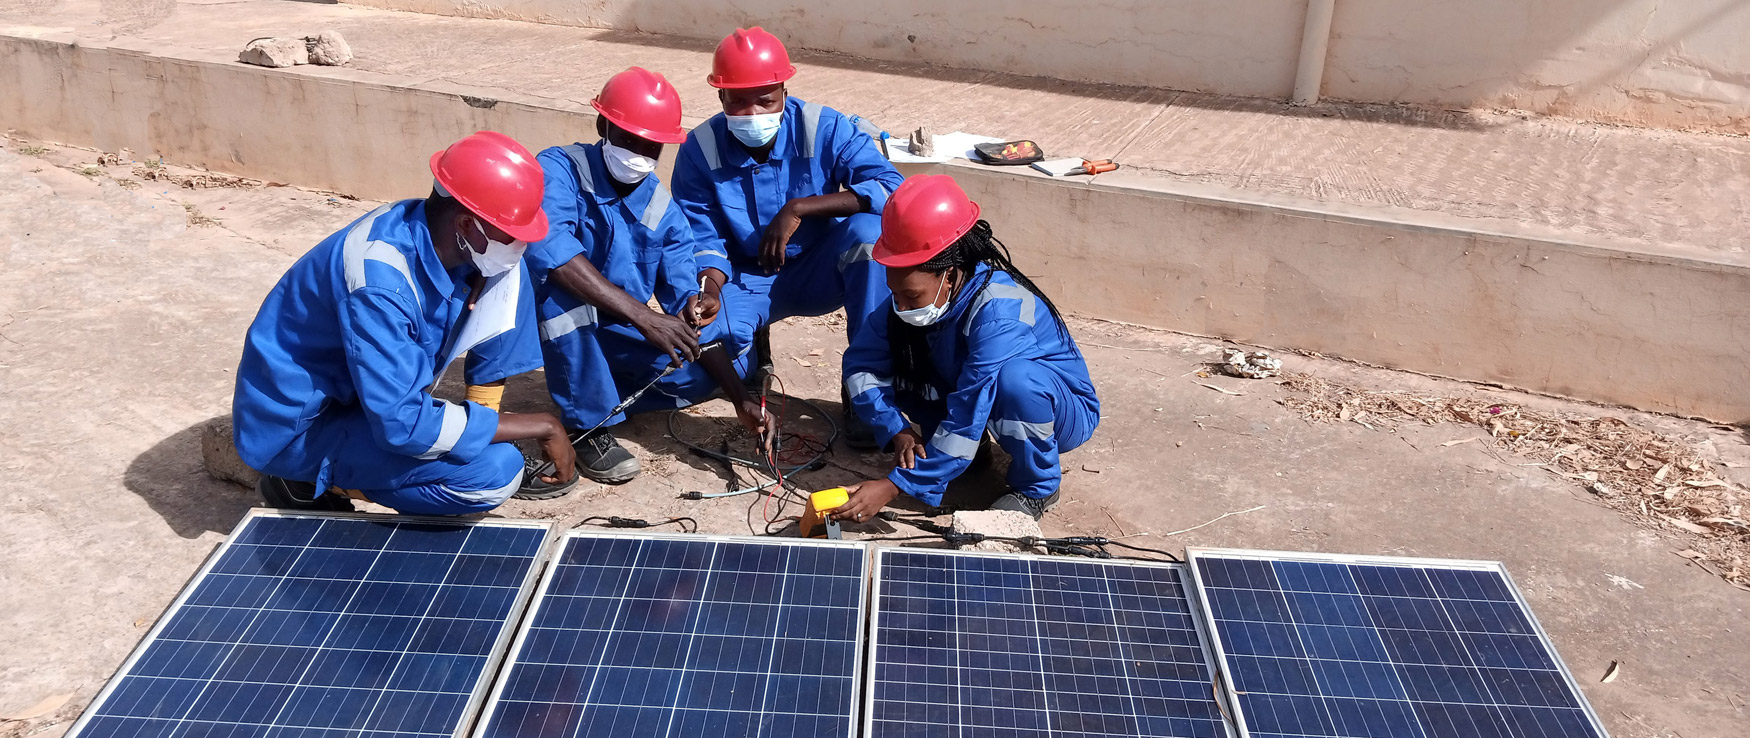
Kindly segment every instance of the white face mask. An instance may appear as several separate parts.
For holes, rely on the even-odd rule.
[[[638,183],[655,171],[657,164],[656,160],[649,157],[641,156],[627,149],[619,147],[604,138],[602,148],[603,157],[609,173],[615,180],[628,185]]]
[[[739,116],[726,116],[728,129],[741,143],[750,148],[759,148],[768,144],[773,140],[781,125],[782,119],[782,111],[776,113]]]
[[[492,278],[517,268],[527,244],[519,240],[506,243],[496,241],[489,237],[478,220],[474,221],[475,229],[487,243],[486,251],[482,253],[471,247],[459,231],[456,236],[458,247],[468,254],[473,264],[484,277]]]
[[[947,283],[947,279],[943,279],[939,286],[938,293],[929,305],[909,310],[898,310],[897,302],[893,303],[895,315],[903,322],[916,327],[922,327],[934,324],[942,318],[948,310],[948,304],[939,305],[935,304],[941,297]]]

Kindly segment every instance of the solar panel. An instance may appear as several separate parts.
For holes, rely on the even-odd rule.
[[[1188,598],[1184,566],[885,548],[877,554],[872,656],[873,668],[865,735],[869,738],[1039,736],[1151,736],[1181,738],[1219,738],[1230,735],[1214,696],[1212,661]]]
[[[633,536],[579,532],[568,535],[552,562],[479,724],[479,738],[562,736],[569,738],[672,736],[680,737],[849,738],[854,722],[860,667],[866,552],[859,544],[700,537]]]
[[[486,687],[488,675],[532,586],[549,524],[517,521],[458,522],[426,518],[291,513],[257,510],[245,518],[190,582],[68,734],[72,738],[388,738],[392,736],[451,736],[460,733]]]
[[[1607,735],[1500,563],[1194,549],[1188,552],[1242,734],[1251,738],[1315,736],[1370,738],[1602,738]]]

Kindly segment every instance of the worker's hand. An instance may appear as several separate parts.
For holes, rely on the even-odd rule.
[[[469,278],[470,292],[466,302],[466,309],[471,311],[475,308],[479,298],[484,290],[487,279],[479,272],[475,270]]]
[[[543,476],[542,481],[551,484],[567,484],[577,475],[577,465],[574,448],[562,423],[556,418],[552,418],[551,428],[548,433],[540,439],[540,444],[545,454],[554,464],[555,476]]]
[[[861,523],[871,519],[900,494],[899,488],[886,478],[867,481],[847,487],[849,498],[847,503],[834,510],[831,515],[834,519]]]
[[[757,400],[749,399],[737,404],[737,416],[747,431],[760,437],[762,454],[770,455],[778,434],[778,423],[776,414],[766,412]]]
[[[700,272],[701,291],[689,303],[688,320],[696,328],[701,328],[710,324],[714,321],[722,307],[721,291],[728,278],[722,271],[715,268],[706,268]]]
[[[699,356],[698,331],[685,320],[646,309],[634,325],[651,345],[669,355],[672,366],[679,366],[685,362],[697,360]]]
[[[787,247],[792,237],[801,224],[801,220],[791,205],[787,203],[776,214],[765,230],[759,256],[761,264],[768,274],[777,272],[785,263]]]
[[[916,459],[927,458],[925,442],[915,431],[908,429],[895,435],[892,442],[895,450],[895,462],[897,466],[909,469],[916,469]]]
[[[710,293],[699,293],[690,298],[687,310],[688,323],[695,328],[702,328],[709,325],[714,321],[721,309],[721,303],[718,296]]]

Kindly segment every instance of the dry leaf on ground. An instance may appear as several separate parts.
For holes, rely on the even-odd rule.
[[[1278,401],[1311,422],[1342,422],[1361,419],[1388,428],[1405,424],[1462,423],[1487,430],[1486,444],[1532,460],[1551,473],[1579,484],[1598,500],[1640,525],[1657,529],[1675,528],[1695,536],[1689,558],[1738,586],[1750,586],[1750,514],[1745,508],[1750,492],[1712,475],[1700,453],[1687,442],[1635,426],[1616,417],[1588,417],[1526,408],[1489,397],[1421,396],[1407,392],[1370,390],[1304,374],[1285,373],[1279,383],[1292,394]]]

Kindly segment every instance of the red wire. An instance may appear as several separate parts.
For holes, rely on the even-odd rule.
[[[765,456],[769,467],[775,476],[776,484],[772,490],[768,490],[766,499],[762,507],[762,518],[768,525],[773,522],[769,510],[772,497],[776,494],[781,494],[785,490],[782,471],[774,452],[768,451]],[[780,391],[776,414],[779,428],[783,427],[783,387],[782,380],[773,372],[767,375],[765,385],[762,389],[761,401],[762,413],[766,406],[766,399],[769,394],[772,383],[777,382]],[[772,442],[775,447],[777,439],[773,437]]]

